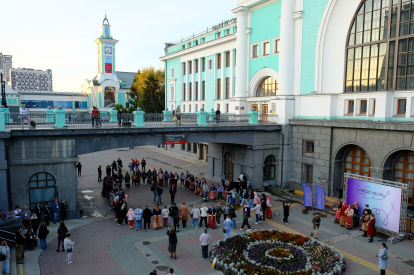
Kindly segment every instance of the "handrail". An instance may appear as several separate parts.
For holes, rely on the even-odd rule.
[[[16,235],[16,234],[11,232],[2,230],[0,229],[1,232],[10,233],[8,234]]]
[[[11,240],[3,237],[0,237],[0,239],[6,240],[7,241],[16,243],[16,241],[15,240]]]

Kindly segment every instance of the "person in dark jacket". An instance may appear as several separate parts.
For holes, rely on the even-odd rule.
[[[106,168],[106,173],[108,177],[111,176],[111,169],[110,165],[107,165]]]
[[[47,203],[46,203],[43,209],[43,213],[45,218],[45,222],[46,226],[49,226],[50,225],[49,214],[49,208]]]
[[[56,224],[56,222],[59,222],[60,204],[59,206],[58,198],[55,198],[55,200],[52,204],[53,218],[53,223]]]
[[[128,211],[126,204],[121,201],[116,204],[122,203],[121,207],[118,212],[117,216],[118,218],[118,222],[119,226],[122,226],[122,223],[125,219],[125,223],[128,224],[128,220],[126,219],[126,215]]]
[[[261,203],[262,215],[263,215],[262,220],[265,221],[266,217],[267,204],[266,203],[266,198],[262,199],[264,198],[261,199]]]
[[[64,244],[64,240],[66,237],[67,232],[68,234],[68,230],[64,223],[65,222],[61,222],[59,227],[57,231],[58,235],[58,249],[55,251],[60,252],[60,245],[62,242],[62,252],[65,252]]]
[[[49,233],[49,231],[45,225],[41,222],[38,224],[40,225],[39,229],[38,236],[40,242],[41,250],[47,250],[47,242],[46,238]]]
[[[148,205],[146,205],[144,211],[143,211],[144,227],[144,232],[147,231],[146,226],[148,226],[148,231],[150,228],[150,223],[152,215],[152,213],[150,209],[148,209]]]
[[[169,191],[170,192],[171,200],[171,204],[175,203],[174,202],[176,192],[176,188],[174,184],[172,184]]]
[[[102,181],[102,170],[101,165],[99,165],[98,170],[98,182]]]
[[[120,108],[117,113],[118,123],[119,126],[121,126],[123,115],[124,114],[122,109]]]
[[[290,208],[290,202],[284,202],[283,205],[283,209],[284,217],[283,222],[286,224],[288,224],[288,217],[291,211]]]
[[[81,162],[77,162],[79,163],[76,165],[78,173],[76,174],[79,176],[81,176],[81,172],[82,168]]]
[[[236,228],[236,220],[237,216],[234,208],[232,207],[234,206],[230,206],[229,211],[229,216],[233,224],[233,228]]]
[[[38,219],[38,222],[41,222],[42,209],[39,202],[37,203],[36,203],[34,211]]]
[[[169,215],[172,217],[173,221],[174,228],[178,233],[179,229],[179,210],[175,202],[169,209]]]
[[[62,221],[66,221],[67,214],[68,210],[68,205],[66,201],[66,199],[62,199],[61,206],[61,219]]]
[[[39,227],[39,222],[40,222],[36,214],[34,213],[33,212],[31,219],[31,225],[33,229],[34,235],[38,234],[37,233],[37,231]]]
[[[252,189],[249,189],[249,207],[252,208],[254,207],[254,194]]]
[[[169,245],[168,250],[171,254],[170,258],[172,258],[177,259],[176,252],[176,248],[178,241],[176,233],[174,227],[170,227],[167,232],[167,234],[169,237]]]
[[[216,113],[216,118],[215,116],[216,122],[216,124],[219,124],[220,120],[220,115],[221,113],[219,108],[217,108]]]
[[[31,249],[29,250],[34,250],[35,246],[37,246],[37,240],[34,232],[32,227],[30,227],[28,231],[25,235],[26,238],[25,239],[26,245]]]
[[[23,231],[22,227],[19,227],[16,232],[16,240],[17,258],[17,264],[24,264],[23,260],[24,258],[24,246],[26,237],[20,233]]]
[[[162,195],[164,188],[160,186],[157,187],[158,203],[156,204],[161,205],[162,205],[161,199],[162,201]]]

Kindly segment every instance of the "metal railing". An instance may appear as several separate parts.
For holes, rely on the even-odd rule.
[[[59,124],[58,128],[75,129],[112,128],[127,127],[134,127],[135,115],[131,113],[125,113],[120,115],[107,112],[97,115],[92,115],[88,113],[69,113],[56,115],[56,114],[33,113],[23,117],[17,112],[12,112],[5,115],[5,128],[10,130],[13,129],[52,129]],[[226,126],[248,126],[253,124],[251,115],[247,114],[242,114],[222,113],[218,116],[208,113],[206,114],[206,124],[199,125],[198,118],[199,115],[195,113],[182,113],[179,117],[171,114],[157,113],[143,113],[143,123],[137,120],[137,126],[148,128],[185,127],[190,127],[209,126],[213,127]],[[268,114],[270,115],[257,114],[257,124],[277,124],[277,115]],[[33,120],[35,123],[36,127],[29,126]]]
[[[125,127],[131,127],[134,123],[134,115],[131,113],[125,113],[121,115],[116,114],[112,115],[108,113],[104,113],[97,115],[92,115],[88,113],[65,113],[65,121],[68,129],[87,129],[97,127],[95,128],[100,128],[100,127],[104,128]]]
[[[55,114],[36,113],[25,115],[21,115],[20,113],[16,113],[12,112],[5,115],[5,128],[21,128],[22,130],[26,128],[34,128],[38,127],[43,128],[54,128],[55,122]]]

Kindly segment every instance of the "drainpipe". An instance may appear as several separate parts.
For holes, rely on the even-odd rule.
[[[284,134],[282,133],[281,132],[282,136],[282,151],[281,166],[281,181],[280,188],[284,187],[283,186],[283,170],[284,154]]]
[[[330,146],[329,169],[328,183],[332,184],[332,188],[333,190],[333,185],[331,173],[332,169],[332,163],[333,151],[332,153],[333,145],[333,127],[331,127],[331,131],[330,133],[331,135]],[[328,188],[328,196],[331,196],[333,192],[332,192],[331,188]]]

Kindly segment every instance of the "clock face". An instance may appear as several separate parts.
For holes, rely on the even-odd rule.
[[[105,49],[105,54],[112,54],[112,47],[108,46],[105,46],[104,51]]]

